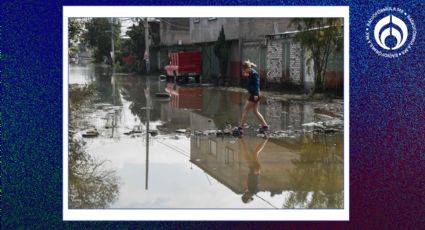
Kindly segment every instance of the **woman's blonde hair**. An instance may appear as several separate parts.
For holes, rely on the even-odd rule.
[[[242,65],[243,69],[252,68],[252,67],[256,67],[256,64],[255,64],[249,60],[245,60],[247,61],[244,61]]]

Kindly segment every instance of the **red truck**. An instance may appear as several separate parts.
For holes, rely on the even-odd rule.
[[[173,79],[175,74],[177,81],[181,81],[188,82],[189,77],[194,77],[197,83],[201,82],[200,81],[200,76],[202,69],[202,52],[170,52],[169,55],[170,64],[165,66],[165,70],[167,79]]]

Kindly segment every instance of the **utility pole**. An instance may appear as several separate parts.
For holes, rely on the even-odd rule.
[[[145,182],[145,189],[148,190],[148,183],[149,165],[149,139],[150,129],[149,125],[150,119],[150,109],[152,109],[152,102],[150,96],[150,89],[149,80],[147,80],[147,83],[145,91],[144,89],[146,100],[146,107],[143,109],[146,109],[146,163]],[[149,79],[148,77],[145,79]]]
[[[146,71],[149,75],[150,69],[150,65],[149,48],[149,31],[148,18],[146,18],[144,19],[145,37],[145,51],[144,58],[146,65]]]
[[[149,125],[150,119],[150,109],[152,108],[152,104],[150,96],[150,83],[149,78],[150,77],[146,76],[146,87],[145,91],[146,103],[146,176],[145,189],[148,190],[148,184],[149,162],[149,139],[150,129]],[[149,31],[148,18],[144,18],[145,38],[145,50],[144,59],[146,67],[146,73],[149,74],[150,70],[149,49]]]

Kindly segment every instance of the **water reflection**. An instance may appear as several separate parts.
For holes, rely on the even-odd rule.
[[[68,171],[69,181],[68,191],[70,196],[68,200],[70,209],[81,208],[108,208],[113,202],[117,200],[119,193],[119,179],[116,174],[116,171],[106,166],[106,160],[101,161],[94,158],[85,151],[84,143],[71,137],[68,157],[69,161]]]
[[[191,137],[191,154],[190,161],[235,193],[241,195],[243,203],[250,203],[256,195],[259,199],[265,200],[279,194],[285,195],[281,201],[268,205],[272,207],[293,208],[342,208],[343,178],[342,144],[339,137],[326,136],[316,137],[312,140],[307,136],[301,139],[305,142],[302,146],[283,140],[270,140],[253,137],[245,137],[238,140],[220,137],[202,136]],[[331,142],[334,147],[327,147],[325,142]],[[262,192],[262,197],[257,196],[257,192]]]
[[[157,81],[155,76],[117,75],[103,67],[92,66],[91,83],[96,90],[96,98],[79,112],[71,111],[70,122],[77,132],[92,127],[98,128],[99,136],[87,140],[87,151],[85,157],[96,170],[83,169],[89,163],[69,165],[71,170],[82,170],[83,174],[98,170],[103,167],[104,172],[92,173],[96,180],[70,173],[70,202],[75,207],[152,208],[342,208],[343,200],[343,135],[339,132],[327,134],[315,132],[321,126],[323,121],[333,121],[333,117],[325,116],[315,112],[315,102],[267,100],[260,108],[275,132],[270,139],[258,138],[256,132],[256,121],[253,116],[248,118],[247,135],[241,139],[228,136],[207,135],[205,131],[221,129],[237,124],[245,101],[245,95],[241,92],[211,88],[187,87]],[[116,171],[107,170],[104,166],[96,166],[95,158],[108,160]],[[167,99],[155,97],[156,93],[168,93],[172,96]],[[175,132],[180,129],[186,130],[183,135]],[[116,183],[118,177],[122,178],[123,184]],[[147,134],[158,130],[155,136]],[[113,175],[109,180],[105,175]],[[140,180],[145,176],[145,184]],[[94,191],[98,191],[100,195],[94,195]],[[93,201],[97,199],[105,201]]]
[[[244,193],[242,196],[242,201],[245,203],[251,202],[253,200],[253,196],[258,192],[258,188],[259,178],[261,167],[259,163],[259,156],[261,152],[264,148],[268,140],[264,139],[257,145],[254,151],[248,149],[247,145],[244,138],[239,139],[241,152],[245,159],[248,165],[249,169],[246,188]]]
[[[343,164],[342,145],[335,136],[325,136],[315,136],[311,139],[307,138],[301,148],[299,158],[292,160],[292,162],[295,166],[295,169],[291,170],[289,174],[289,182],[293,188],[283,206],[286,208],[343,208]]]
[[[148,78],[147,80],[146,87],[144,91],[146,100],[146,104],[144,110],[145,108],[146,114],[146,134],[145,132],[146,138],[146,164],[145,162],[146,168],[145,185],[145,189],[148,190],[148,186],[149,164],[149,143],[150,123],[150,112],[152,108],[152,103],[150,95],[150,83]]]
[[[198,109],[198,110],[202,108],[202,88],[198,87],[186,87],[177,85],[172,83],[168,83],[165,89],[165,91],[169,93],[171,96],[171,103],[172,107],[182,109]]]

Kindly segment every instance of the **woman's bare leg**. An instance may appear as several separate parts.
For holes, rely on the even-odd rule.
[[[253,112],[254,114],[259,120],[263,126],[268,126],[264,118],[259,111],[259,108],[260,102],[258,102],[254,104]]]
[[[239,125],[239,127],[243,128],[243,126],[245,123],[247,119],[248,114],[251,109],[253,109],[253,103],[249,101],[247,101],[245,105],[243,110],[241,119]]]

